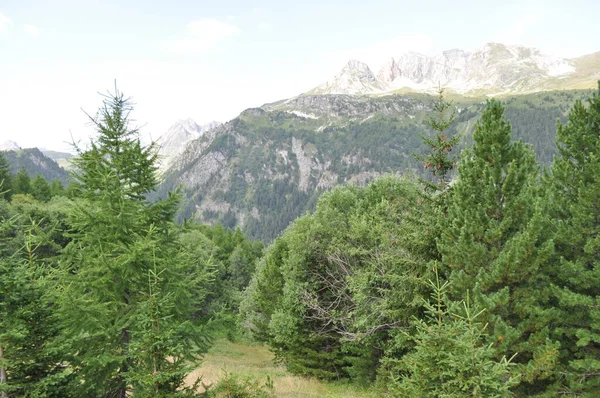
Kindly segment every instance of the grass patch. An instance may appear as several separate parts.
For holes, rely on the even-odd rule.
[[[202,376],[202,381],[207,385],[216,385],[225,375],[225,371],[237,376],[253,378],[263,383],[269,376],[273,383],[276,397],[292,398],[311,397],[334,398],[373,398],[382,396],[371,388],[339,383],[328,383],[313,379],[290,375],[284,367],[273,362],[273,355],[265,346],[243,344],[222,339],[216,341],[204,358],[202,366],[197,369],[188,376],[187,381],[191,384],[197,377]]]

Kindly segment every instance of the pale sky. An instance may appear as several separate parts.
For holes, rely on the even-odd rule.
[[[225,1],[189,0],[185,1],[119,0],[0,0],[0,143],[10,139],[25,147],[39,146],[54,149],[67,149],[72,136],[85,142],[93,134],[82,109],[93,115],[103,99],[97,94],[112,89],[115,80],[122,92],[132,97],[136,105],[134,116],[145,135],[156,139],[178,120],[190,117],[200,123],[229,120],[245,109],[297,95],[314,87],[334,75],[352,58],[367,62],[375,72],[383,60],[410,50],[432,55],[453,47],[472,51],[489,41],[536,47],[548,54],[573,57],[600,51],[599,0],[545,1],[493,1],[369,0]]]

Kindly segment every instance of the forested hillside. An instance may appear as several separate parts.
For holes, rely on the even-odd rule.
[[[62,168],[51,158],[45,155],[38,148],[28,148],[26,149],[4,151],[3,154],[9,165],[11,172],[15,174],[24,169],[33,180],[38,174],[48,181],[59,180],[65,187],[69,182],[69,174]]]
[[[163,199],[150,200],[159,186],[156,147],[142,145],[138,129],[129,121],[130,101],[118,91],[106,97],[94,122],[96,137],[73,161],[72,184],[66,189],[49,189],[44,196],[22,190],[25,173],[13,173],[0,153],[0,397],[280,397],[282,375],[323,381],[344,390],[384,397],[595,397],[600,387],[600,263],[600,90],[571,105],[574,93],[513,98],[504,103],[494,99],[464,107],[443,95],[428,98],[429,104],[406,99],[428,127],[418,130],[409,117],[372,116],[370,123],[327,128],[333,154],[345,157],[341,145],[356,139],[355,148],[374,165],[385,156],[418,171],[411,175],[386,166],[393,174],[376,177],[365,186],[345,185],[305,193],[316,209],[299,217],[266,247],[246,237],[242,230],[192,221],[175,222],[182,198],[178,192],[163,192]],[[315,149],[326,139],[313,129],[316,119],[274,110],[255,109],[207,134],[207,140],[195,140],[190,148],[206,146],[216,162],[233,157],[237,166],[273,157],[279,169],[260,162],[254,166],[281,183],[293,178],[315,188],[330,173],[343,167]],[[202,357],[213,348],[244,363],[243,345],[261,353],[260,367],[266,368],[264,345],[286,369],[271,367],[278,381],[241,377],[224,368],[223,377],[206,385],[202,379]],[[414,128],[416,155],[388,151],[393,137]],[[260,180],[247,168],[247,177],[235,195],[259,198],[269,179]],[[266,152],[272,143],[249,126],[258,124],[292,146],[286,154]],[[301,157],[322,166],[320,175],[285,167]],[[553,112],[564,119],[550,134],[544,116]],[[214,179],[237,181],[226,169],[214,167]],[[537,137],[539,155],[516,135]],[[385,98],[369,104],[383,111],[394,105]],[[254,157],[241,150],[244,143],[254,140]],[[542,137],[556,136],[557,153]],[[298,123],[307,126],[302,137],[295,136]],[[331,97],[325,102],[339,107],[341,100]],[[557,155],[544,161],[543,148]],[[360,106],[349,113],[362,119]],[[373,128],[368,138],[359,125]]]
[[[211,223],[219,222],[228,227],[240,226],[250,237],[270,242],[295,218],[313,209],[318,195],[340,184],[364,184],[383,174],[390,173],[428,177],[425,171],[412,155],[425,153],[427,149],[419,135],[429,130],[425,124],[435,97],[422,94],[404,94],[378,97],[339,95],[307,95],[245,111],[240,116],[193,141],[165,174],[159,190],[161,194],[182,184],[184,197],[178,216]],[[542,166],[549,166],[556,152],[555,137],[557,120],[565,121],[569,108],[578,100],[590,94],[589,90],[541,93],[503,98],[507,119],[513,127],[513,140],[521,138],[532,145]],[[456,122],[449,129],[448,134],[460,133],[461,141],[454,149],[456,153],[472,143],[472,136],[476,122],[485,106],[485,100],[455,96],[454,101],[457,111]]]

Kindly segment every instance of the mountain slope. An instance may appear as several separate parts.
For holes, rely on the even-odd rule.
[[[543,54],[537,49],[520,46],[510,46],[498,43],[488,43],[480,49],[470,52],[457,49],[449,50],[435,56],[428,56],[412,52],[403,54],[396,58],[390,58],[375,75],[359,72],[369,70],[367,65],[352,61],[356,64],[360,64],[360,70],[347,65],[339,74],[309,92],[309,94],[381,94],[399,91],[435,92],[440,85],[451,92],[469,96],[521,94],[553,90],[595,87],[600,72],[600,53],[593,54],[577,58],[567,59]],[[363,76],[358,80],[362,84],[357,84],[356,76]],[[347,76],[354,76],[354,80]]]
[[[423,169],[411,154],[425,151],[418,133],[426,131],[423,121],[430,115],[433,97],[425,94],[405,94],[373,97],[344,95],[307,95],[247,110],[231,121],[209,131],[190,143],[184,152],[176,158],[165,172],[159,195],[177,186],[183,186],[184,201],[180,214],[182,218],[193,217],[208,223],[220,222],[229,227],[238,225],[253,237],[268,241],[274,238],[296,217],[311,209],[321,192],[339,184],[363,184],[383,173],[405,173],[422,175]],[[506,115],[513,125],[514,137],[532,143],[542,163],[548,164],[555,153],[554,140],[557,119],[564,120],[568,110],[575,100],[589,95],[589,90],[536,94],[506,98]],[[464,138],[459,148],[469,144],[474,125],[486,102],[482,99],[457,97],[455,102],[459,110],[457,122],[450,133],[460,132]]]
[[[69,182],[69,174],[53,160],[45,155],[37,148],[28,148],[26,149],[3,151],[3,154],[7,161],[13,174],[18,173],[23,167],[33,179],[37,174],[41,175],[48,181],[59,180],[65,187]]]

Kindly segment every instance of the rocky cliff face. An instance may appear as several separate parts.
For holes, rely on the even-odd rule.
[[[371,94],[380,92],[384,90],[386,86],[379,81],[367,64],[352,59],[342,70],[342,71],[331,80],[321,85],[310,91],[310,94]]]
[[[329,81],[310,91],[309,94],[380,94],[403,90],[432,93],[440,86],[452,92],[469,96],[518,94],[569,88],[594,88],[600,63],[596,65],[595,72],[582,69],[582,64],[588,64],[578,58],[566,59],[543,54],[538,50],[521,46],[510,46],[498,43],[488,43],[482,48],[472,52],[454,49],[432,57],[416,53],[407,53],[388,60],[374,77],[368,66],[357,61],[352,61],[336,76]]]

